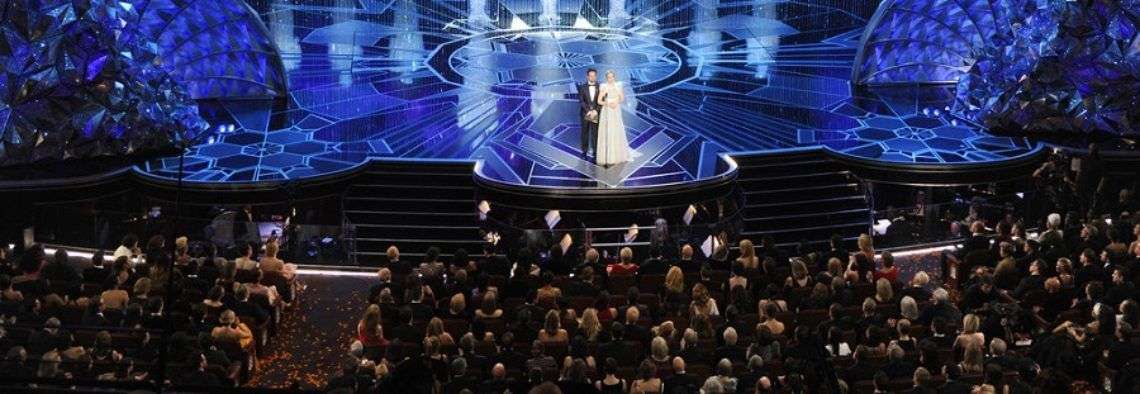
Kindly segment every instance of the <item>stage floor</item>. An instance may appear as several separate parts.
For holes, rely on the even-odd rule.
[[[271,101],[207,102],[201,105],[218,134],[187,153],[186,179],[191,182],[218,183],[267,182],[310,179],[349,170],[373,159],[460,160],[481,161],[480,176],[512,185],[558,187],[604,187],[658,185],[698,181],[721,174],[720,154],[756,153],[817,147],[853,158],[893,165],[956,165],[1000,162],[1025,157],[1041,147],[1026,139],[993,136],[952,114],[953,86],[919,86],[853,91],[850,81],[851,65],[863,26],[874,10],[876,2],[840,2],[846,9],[824,1],[709,1],[631,2],[623,15],[591,1],[557,1],[557,14],[542,11],[538,1],[503,1],[480,12],[467,11],[464,2],[332,1],[301,5],[293,1],[267,0],[256,3],[281,51],[289,79],[288,105],[275,110]],[[640,158],[615,170],[602,171],[580,158],[575,87],[590,68],[615,71],[629,87],[625,116],[631,143]],[[156,178],[173,179],[179,174],[177,158],[150,161],[138,170]]]

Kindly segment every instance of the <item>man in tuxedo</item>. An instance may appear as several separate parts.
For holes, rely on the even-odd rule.
[[[584,158],[596,147],[596,143],[598,132],[598,125],[597,121],[601,107],[597,102],[600,87],[597,81],[597,71],[591,67],[586,73],[587,83],[578,86],[578,95],[580,107],[581,133],[581,139],[580,143],[581,153]]]
[[[664,393],[674,394],[695,393],[699,393],[701,385],[701,378],[687,373],[685,369],[686,365],[683,357],[674,357],[672,363],[674,373],[663,380]]]

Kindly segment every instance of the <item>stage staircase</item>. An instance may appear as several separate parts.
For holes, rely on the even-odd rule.
[[[848,243],[869,230],[871,222],[871,202],[861,181],[838,163],[831,160],[821,151],[732,156],[739,165],[738,184],[745,196],[744,226],[743,235],[758,244],[762,237],[771,236],[780,245],[793,245],[803,241],[816,244],[826,242],[834,233],[842,236]]]
[[[395,245],[400,249],[403,260],[418,262],[430,246],[439,247],[444,256],[448,256],[457,248],[465,248],[472,256],[481,252],[482,243],[479,236],[471,163],[428,163],[374,162],[353,180],[344,196],[345,242],[348,246],[349,260],[361,265],[373,265],[383,259],[388,246]]]

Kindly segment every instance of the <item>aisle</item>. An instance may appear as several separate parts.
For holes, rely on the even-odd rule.
[[[344,276],[329,276],[307,275],[300,278],[308,287],[300,293],[301,303],[284,316],[277,335],[271,342],[265,354],[260,355],[260,368],[248,383],[248,387],[287,388],[297,382],[301,389],[321,389],[330,378],[336,375],[339,363],[346,352],[353,331],[351,328],[364,310],[363,303],[369,284],[369,278]]]

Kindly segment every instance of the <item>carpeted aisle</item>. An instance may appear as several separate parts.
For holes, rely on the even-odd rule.
[[[370,284],[368,278],[361,277],[306,275],[299,278],[308,287],[299,294],[301,301],[284,315],[277,334],[271,341],[264,354],[259,355],[260,364],[258,370],[246,385],[250,387],[277,388],[289,388],[295,385],[302,389],[320,389],[337,373],[339,364],[347,350],[354,330],[350,329],[363,313],[365,294]]]

